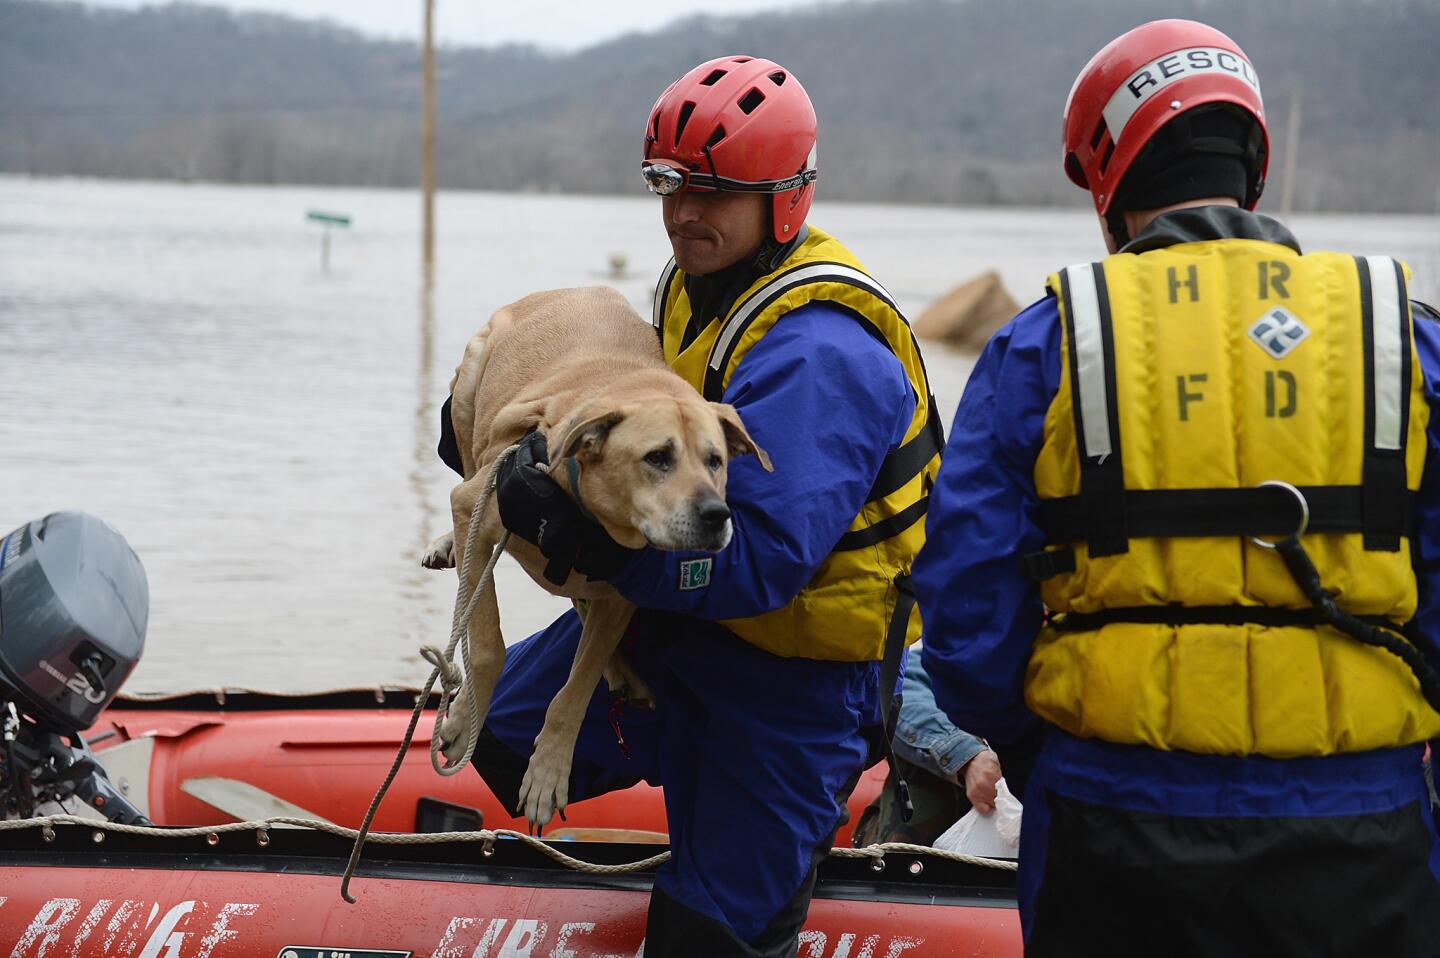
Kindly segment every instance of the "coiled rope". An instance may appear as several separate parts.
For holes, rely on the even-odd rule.
[[[422,646],[420,653],[434,667],[416,703],[394,761],[366,811],[341,882],[341,897],[352,905],[357,901],[349,892],[349,883],[356,869],[376,813],[408,754],[416,727],[437,681],[441,683],[442,690],[430,743],[430,761],[435,771],[444,776],[455,775],[469,764],[477,744],[481,722],[478,704],[473,693],[466,699],[470,715],[465,747],[460,759],[451,766],[442,765],[440,754],[439,723],[458,694],[469,671],[468,630],[468,625],[478,599],[492,583],[494,570],[511,534],[506,531],[494,549],[474,590],[467,597],[466,590],[476,537],[484,510],[494,492],[500,467],[519,447],[513,443],[498,456],[488,472],[483,489],[472,510],[460,569],[450,642],[443,652],[431,645]],[[463,669],[454,662],[458,645]]]

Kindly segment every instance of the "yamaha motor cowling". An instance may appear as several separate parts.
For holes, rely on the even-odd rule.
[[[113,698],[141,657],[148,615],[148,585],[142,563],[120,534],[102,520],[80,512],[57,512],[12,531],[0,544],[0,693],[13,691],[36,720],[62,733],[73,733],[90,726]]]
[[[70,811],[73,799],[84,803],[111,820],[131,824],[147,823],[143,815],[114,787],[79,732],[92,725],[114,698],[142,655],[148,612],[148,585],[141,562],[119,533],[98,518],[77,512],[59,512],[26,524],[0,540],[0,721],[4,751],[0,755],[0,817],[27,817],[49,810]]]

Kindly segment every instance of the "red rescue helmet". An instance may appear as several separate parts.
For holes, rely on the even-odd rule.
[[[1239,46],[1222,32],[1196,21],[1174,19],[1149,22],[1116,38],[1099,51],[1078,75],[1066,102],[1063,123],[1063,155],[1066,174],[1077,185],[1092,192],[1097,212],[1105,217],[1125,176],[1146,145],[1174,118],[1202,106],[1227,106],[1248,113],[1258,125],[1258,134],[1245,152],[1249,180],[1245,197],[1239,198],[1246,209],[1254,209],[1261,193],[1268,164],[1269,146],[1263,103],[1254,67]]]
[[[650,190],[665,196],[680,190],[754,192],[773,194],[773,238],[783,243],[797,236],[811,206],[816,178],[816,115],[806,91],[789,71],[770,60],[733,55],[709,61],[689,71],[661,94],[651,111],[645,137],[643,171]]]

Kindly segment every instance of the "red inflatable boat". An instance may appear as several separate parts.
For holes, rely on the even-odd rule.
[[[522,829],[472,773],[444,778],[431,771],[428,750],[433,710],[422,719],[410,752],[375,821],[375,831],[420,834],[402,845],[386,837],[368,844],[351,888],[359,903],[344,903],[339,884],[353,842],[346,836],[303,826],[210,831],[205,827],[277,817],[311,818],[353,829],[359,822],[400,745],[416,692],[387,688],[302,696],[238,692],[118,699],[85,734],[113,786],[159,826],[200,826],[164,835],[82,823],[0,829],[0,941],[13,957],[109,955],[156,958],[455,956],[466,958],[634,956],[641,952],[651,869],[619,873],[575,870],[524,839],[479,840],[479,829]],[[932,856],[890,852],[883,859],[831,857],[824,866],[798,954],[804,958],[871,958],[1021,955],[1013,872]],[[584,862],[607,865],[637,862],[662,851],[666,824],[659,790],[644,785],[570,806],[567,821],[546,835],[548,845]],[[852,820],[879,789],[881,774],[877,768],[866,775],[851,802]]]

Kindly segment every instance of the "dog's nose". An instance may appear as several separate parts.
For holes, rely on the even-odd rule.
[[[730,510],[724,501],[718,498],[714,498],[701,503],[697,509],[697,518],[708,527],[717,528],[723,525],[730,518]]]

